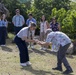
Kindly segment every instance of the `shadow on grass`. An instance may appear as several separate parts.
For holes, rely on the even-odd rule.
[[[44,54],[47,53],[57,56],[57,52],[53,52],[49,50],[39,50],[34,48],[33,47],[32,52],[35,51],[33,52],[38,53],[42,55],[46,55]],[[71,55],[66,54],[66,57],[73,59],[74,57]]]
[[[60,73],[63,75],[75,75],[73,74],[66,74]]]
[[[33,48],[32,51],[36,53],[38,53],[42,55],[43,55],[47,52],[44,51],[41,51],[37,49]]]
[[[12,52],[12,49],[6,46],[1,46],[2,50],[10,52]]]
[[[45,53],[48,53],[56,56],[58,54],[56,52],[52,52],[49,50],[40,50],[33,48],[32,51],[35,51],[33,52],[38,53],[42,55],[45,55]]]
[[[56,75],[49,71],[39,70],[37,70],[33,69],[32,66],[26,66],[28,67],[23,67],[20,69],[29,71],[33,74],[38,75],[46,75],[50,74],[51,75]]]

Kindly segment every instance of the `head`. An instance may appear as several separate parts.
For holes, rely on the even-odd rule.
[[[4,14],[2,14],[2,19],[5,20],[6,19],[6,15]]]
[[[52,28],[51,30],[50,28],[46,30],[46,37],[51,31],[52,33]]]
[[[31,32],[32,31],[36,29],[36,24],[33,22],[31,22],[29,27],[30,27]]]
[[[56,21],[56,17],[53,17],[52,20],[53,23],[57,22]]]
[[[20,10],[18,9],[15,10],[17,16],[18,15],[20,14]]]
[[[42,15],[41,20],[41,21],[45,21],[46,20],[45,15]]]
[[[29,18],[30,19],[34,18],[33,17],[32,13],[30,13],[28,14]]]

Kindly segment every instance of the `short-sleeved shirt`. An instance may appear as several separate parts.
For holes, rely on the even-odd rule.
[[[64,46],[68,44],[69,43],[71,43],[71,39],[65,34],[62,32],[56,31],[58,32],[50,32],[47,37],[46,40],[46,42],[51,42],[55,45],[57,46],[60,45]]]
[[[26,24],[28,27],[32,21],[33,22],[36,24],[36,21],[33,17],[32,19],[27,19]]]
[[[53,24],[51,21],[50,25],[50,29],[51,27],[52,31],[59,31],[58,25],[60,24],[58,23]]]
[[[7,19],[6,21],[2,20],[0,22],[0,27],[7,27],[8,21],[7,23]]]
[[[15,15],[12,20],[12,21],[14,24],[14,26],[19,27],[23,26],[23,25],[25,21],[24,22],[24,17],[21,15]]]
[[[18,37],[22,39],[23,37],[32,38],[34,33],[33,32],[29,30],[29,27],[25,27],[21,29],[17,34]]]

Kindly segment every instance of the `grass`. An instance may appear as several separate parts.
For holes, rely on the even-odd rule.
[[[40,47],[40,45],[35,45],[35,49],[30,49],[29,47],[29,51],[30,61],[32,64],[31,66],[24,67],[20,66],[19,57],[19,53],[18,49],[15,44],[13,44],[11,43],[11,39],[7,39],[7,46],[5,47],[0,47],[0,75],[63,75],[62,72],[57,71],[53,71],[52,68],[53,67],[55,67],[57,62],[56,57],[56,53],[51,53],[50,50],[51,49],[49,49],[45,51],[43,51],[39,49]],[[76,56],[74,55],[67,55],[67,58],[72,67],[74,71],[74,73],[69,75],[76,75]],[[65,69],[63,65],[63,70],[65,70]]]

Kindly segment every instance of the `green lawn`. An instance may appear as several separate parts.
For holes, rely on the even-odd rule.
[[[11,40],[7,39],[7,46],[5,47],[0,47],[0,75],[63,75],[62,72],[57,71],[53,71],[52,68],[53,67],[57,66],[56,65],[56,61],[57,63],[56,58],[56,54],[55,53],[51,53],[50,50],[50,49],[45,51],[39,50],[40,46],[39,45],[35,45],[35,49],[29,49],[30,62],[33,64],[30,66],[25,67],[21,67],[19,61],[19,52],[16,46],[16,45],[11,43]],[[67,58],[71,65],[74,71],[74,73],[70,75],[76,75],[76,56],[70,55],[68,55]],[[63,65],[63,70],[65,70],[64,66]]]

